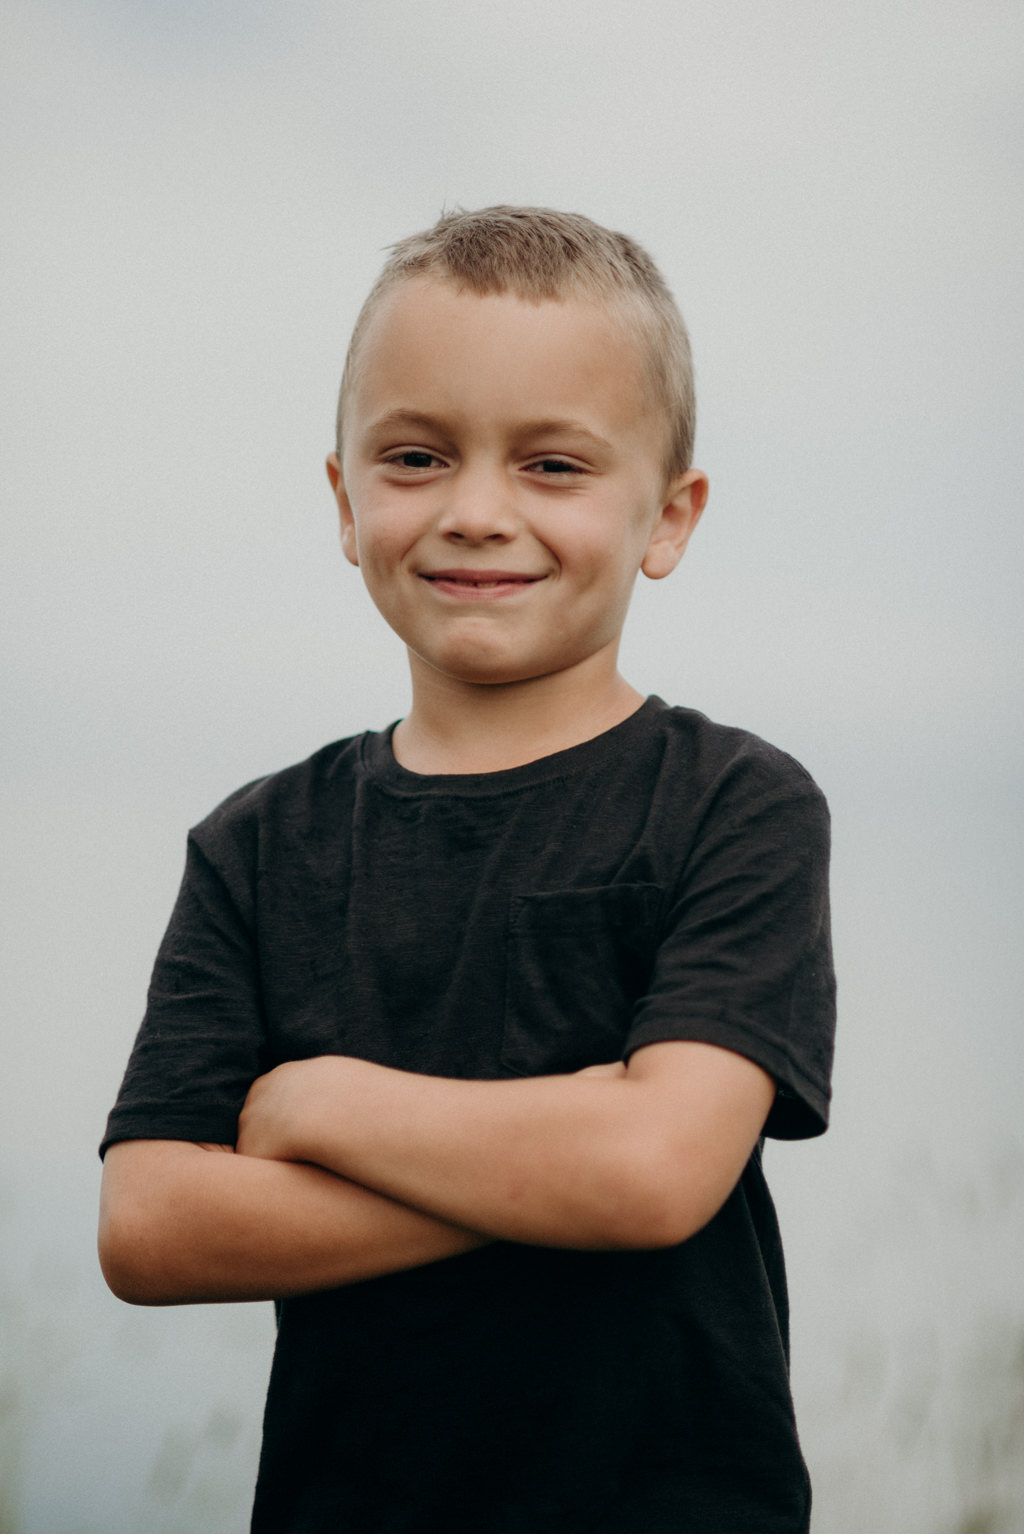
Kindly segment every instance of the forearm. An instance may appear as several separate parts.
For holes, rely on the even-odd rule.
[[[439,1260],[482,1245],[485,1238],[411,1209],[317,1167],[249,1157],[185,1142],[135,1141],[111,1147],[104,1168],[99,1241],[100,1259],[107,1282],[119,1297],[140,1305],[277,1299],[322,1290]]]
[[[579,1075],[496,1082],[458,1081],[418,1076],[347,1059],[324,1059],[293,1064],[257,1083],[242,1118],[240,1145],[259,1154],[280,1154],[316,1163],[444,1220],[509,1240],[581,1248],[655,1247],[685,1240],[710,1219],[735,1185],[760,1131],[775,1091],[769,1077],[750,1062],[708,1046],[669,1044],[638,1051],[628,1071],[616,1077]]]
[[[637,1187],[644,1180],[638,1164],[645,1151],[641,1138],[632,1136],[617,1082],[582,1082],[572,1077],[490,1082],[452,1081],[385,1072],[367,1082],[357,1120],[347,1108],[344,1123],[314,1122],[304,1150],[314,1161],[443,1218],[460,1222],[470,1218],[491,1235],[529,1243],[585,1247],[632,1245],[631,1231],[643,1218]]]
[[[318,1163],[356,1175],[359,1167],[375,1187],[447,1219],[475,1218],[491,1235],[531,1243],[586,1248],[633,1245],[633,1232],[643,1220],[639,1187],[644,1180],[640,1164],[645,1148],[639,1137],[632,1137],[618,1082],[583,1083],[571,1077],[493,1082],[422,1080],[415,1082],[397,1072],[377,1081],[357,1125],[347,1124],[342,1136],[318,1133],[313,1147]]]

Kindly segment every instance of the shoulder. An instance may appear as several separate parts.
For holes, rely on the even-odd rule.
[[[719,803],[724,799],[793,798],[815,805],[827,816],[825,797],[806,768],[793,756],[754,733],[738,727],[715,722],[696,709],[669,705],[656,698],[650,700],[651,731],[660,744],[664,777],[685,786],[689,797]]]
[[[365,769],[368,744],[380,740],[379,732],[366,732],[331,743],[299,762],[249,782],[230,794],[189,832],[190,841],[209,854],[216,849],[251,847],[282,835],[311,833],[322,821],[325,811],[335,810],[345,803]]]

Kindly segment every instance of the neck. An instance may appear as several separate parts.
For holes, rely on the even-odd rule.
[[[423,674],[412,656],[413,706],[394,731],[393,748],[398,764],[420,774],[458,774],[497,771],[519,766],[592,739],[625,720],[641,706],[644,697],[615,670],[603,677],[586,675],[586,665],[524,682],[484,685],[459,682],[432,671]]]

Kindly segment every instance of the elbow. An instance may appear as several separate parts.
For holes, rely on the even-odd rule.
[[[106,1221],[101,1224],[98,1243],[98,1255],[101,1271],[108,1287],[117,1298],[129,1304],[144,1305],[159,1303],[151,1296],[151,1288],[145,1268],[139,1261],[137,1246],[125,1238],[124,1233],[110,1222]]]
[[[157,1295],[144,1276],[131,1266],[107,1255],[101,1249],[100,1256],[100,1266],[107,1286],[117,1299],[129,1304],[140,1306],[156,1306],[172,1302]]]
[[[104,1280],[115,1297],[129,1304],[144,1305],[152,1302],[148,1297],[148,1290],[136,1265],[121,1247],[114,1236],[101,1230],[98,1246],[99,1263]]]
[[[652,1197],[634,1205],[630,1210],[617,1212],[612,1218],[604,1222],[600,1234],[600,1245],[612,1250],[635,1251],[664,1249],[679,1245],[696,1233],[706,1221],[691,1218],[688,1211],[682,1211],[668,1200]]]
[[[711,1220],[724,1200],[716,1198],[712,1191],[695,1183],[677,1158],[655,1147],[639,1152],[620,1165],[623,1176],[609,1197],[604,1210],[604,1239],[609,1248],[621,1250],[653,1250],[673,1247],[691,1238]]]
[[[108,1287],[117,1298],[127,1303],[142,1306],[160,1306],[181,1302],[185,1297],[174,1292],[173,1280],[166,1261],[144,1219],[125,1210],[105,1210],[101,1215],[98,1239],[98,1257],[101,1270]]]
[[[194,1254],[195,1208],[189,1192],[194,1185],[194,1168],[205,1164],[195,1147],[187,1143],[140,1141],[113,1144],[105,1159],[100,1198],[98,1241],[99,1266],[112,1294],[132,1305],[159,1306],[186,1303],[202,1297],[196,1281]]]

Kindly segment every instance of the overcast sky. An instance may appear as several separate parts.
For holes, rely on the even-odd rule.
[[[348,329],[389,242],[431,222],[444,206],[526,201],[578,209],[640,238],[661,264],[690,324],[699,376],[698,461],[711,475],[710,506],[683,566],[671,580],[638,592],[623,668],[637,686],[761,732],[805,761],[834,805],[836,949],[843,998],[834,1132],[820,1145],[775,1153],[783,1199],[795,1207],[796,1287],[801,1288],[801,1200],[837,1197],[861,1211],[890,1200],[908,1158],[983,1180],[1021,1144],[1021,481],[1024,11],[1005,1],[680,1],[326,4],[324,0],[8,0],[2,24],[4,597],[4,998],[1,1138],[16,1180],[33,1158],[91,1158],[137,1025],[150,963],[178,884],[185,829],[240,783],[304,756],[327,740],[399,717],[408,703],[403,656],[340,556],[323,467]],[[838,1264],[839,1219],[822,1237]]]

